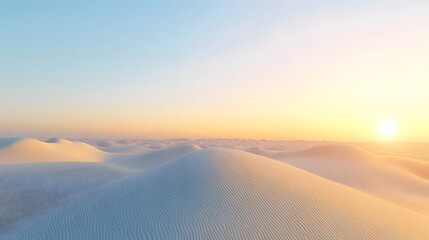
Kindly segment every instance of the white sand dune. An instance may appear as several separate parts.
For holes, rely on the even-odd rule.
[[[4,139],[0,141],[0,163],[18,163],[41,162],[98,162],[103,160],[105,155],[103,152],[92,146],[82,142],[73,142],[62,139],[51,139],[47,142],[43,142],[35,139],[26,139],[14,138],[12,139]]]
[[[0,234],[12,228],[17,223],[68,201],[78,196],[95,190],[105,185],[122,177],[130,175],[128,172],[105,164],[93,163],[32,163],[30,164],[1,165],[0,170]]]
[[[392,164],[394,164],[403,168],[407,170],[411,173],[425,180],[429,181],[429,162],[425,161],[422,161],[414,159],[401,157],[394,157],[390,156],[388,157],[384,157],[385,160]]]
[[[422,160],[429,161],[429,143],[421,143],[399,142],[384,142],[379,143],[355,143],[353,144],[376,154],[385,155],[395,156],[409,158]]]
[[[9,138],[0,140],[0,239],[418,239],[429,239],[429,219],[426,215],[428,173],[427,162],[401,157],[377,155],[352,146],[330,145],[326,142],[233,140],[215,139],[189,140],[185,139],[163,140],[91,140],[95,147],[82,142],[53,138],[44,142],[32,139]],[[212,146],[234,148],[240,150],[229,150]],[[279,159],[285,163],[270,158]]]
[[[104,152],[113,153],[113,154],[117,153],[128,154],[128,155],[133,154],[137,154],[147,152],[153,150],[148,148],[137,146],[132,145],[130,146],[125,145],[125,146],[104,147],[97,147]]]
[[[159,166],[106,186],[96,194],[83,197],[79,200],[42,215],[22,224],[7,235],[4,239],[418,239],[428,239],[428,218],[424,216],[350,188],[333,182],[275,160],[237,150],[216,149],[192,150],[183,156]]]
[[[416,160],[389,156],[376,155],[356,147],[347,145],[327,145],[325,146],[318,146],[301,151],[292,153],[288,152],[271,155],[271,157],[282,160],[287,163],[295,166],[336,182],[347,185],[371,194],[378,197],[419,212],[429,215],[429,162],[420,161]]]
[[[112,153],[118,153],[135,154],[140,153],[151,150],[151,149],[140,146],[132,142],[120,140],[115,140],[107,139],[97,140],[91,139],[93,140],[85,140],[85,142],[91,145],[96,147],[101,150],[105,152]],[[80,141],[82,140],[78,140],[76,141]]]
[[[108,162],[115,164],[134,169],[147,169],[158,166],[164,164],[181,156],[192,151],[201,149],[202,148],[194,144],[189,144],[185,145],[180,145],[171,147],[164,149],[155,150],[127,157],[120,156],[119,154],[119,158],[115,157]]]

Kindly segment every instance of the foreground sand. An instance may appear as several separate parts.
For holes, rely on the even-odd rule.
[[[429,220],[428,213],[429,197],[428,162],[408,157],[375,154],[355,146],[327,143],[224,140],[114,141],[110,140],[78,142],[56,139],[45,142],[32,139],[2,139],[0,143],[0,235],[2,239],[418,239],[429,239]]]

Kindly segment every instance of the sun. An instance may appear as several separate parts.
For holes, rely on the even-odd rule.
[[[382,120],[379,124],[378,130],[380,135],[384,137],[391,137],[395,135],[397,129],[396,124],[393,120]]]

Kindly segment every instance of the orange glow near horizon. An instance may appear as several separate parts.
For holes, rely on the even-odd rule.
[[[377,117],[369,120],[344,116],[340,118],[336,116],[313,119],[306,117],[299,119],[288,118],[287,115],[276,117],[272,115],[259,116],[255,115],[238,115],[233,119],[221,119],[214,116],[202,115],[197,117],[198,121],[191,121],[196,116],[176,116],[170,115],[151,119],[147,118],[143,120],[107,120],[97,119],[90,121],[83,119],[79,121],[61,121],[61,124],[52,122],[42,128],[38,125],[32,129],[28,127],[21,126],[23,137],[28,132],[35,132],[34,137],[41,137],[59,136],[70,137],[109,138],[240,138],[286,140],[322,140],[345,141],[384,141],[385,137],[380,138],[379,132],[373,130],[379,123]],[[401,129],[392,140],[399,141],[425,141],[428,134],[427,128],[419,127],[402,127],[406,124],[405,119],[401,123]],[[425,126],[423,120],[420,126]],[[165,119],[172,119],[170,122]]]
[[[42,12],[39,17],[46,26],[39,37],[40,48],[17,51],[23,48],[16,39],[34,39],[30,36],[7,39],[11,50],[0,68],[0,89],[5,89],[0,96],[0,136],[142,138],[201,138],[208,137],[270,139],[288,139],[354,141],[429,141],[429,73],[428,69],[429,43],[427,4],[386,3],[339,3],[334,6],[316,5],[317,11],[305,4],[279,4],[278,8],[261,2],[255,5],[248,3],[233,11],[218,15],[201,14],[199,22],[184,16],[153,28],[138,28],[144,22],[139,14],[118,25],[101,27],[99,32],[93,32],[102,22],[98,18],[89,29],[87,22],[76,22],[75,32],[58,39],[57,31],[49,32],[50,28],[56,29],[62,24],[53,24]],[[380,120],[391,116],[399,129],[394,136],[387,138],[391,130],[383,132],[384,138],[377,130]],[[21,16],[22,27],[33,34],[38,34],[32,27],[32,19]],[[183,20],[180,34],[174,24]],[[80,35],[95,38],[75,40]],[[241,7],[250,7],[253,11],[241,11]],[[266,12],[258,10],[263,5]]]

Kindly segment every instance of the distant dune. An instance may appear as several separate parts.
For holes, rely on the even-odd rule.
[[[45,142],[32,139],[2,139],[0,143],[0,181],[2,188],[0,194],[0,239],[405,239],[429,239],[429,218],[424,203],[428,203],[426,162],[413,159],[377,155],[353,146],[327,143],[279,142],[258,141],[216,140],[127,141],[121,144],[113,140],[105,141],[97,148],[81,142],[73,142],[62,139],[51,139]],[[124,151],[101,152],[104,147],[121,147]],[[146,149],[143,153],[135,152],[135,149]],[[131,152],[125,152],[127,145]],[[415,200],[415,206],[408,201]]]
[[[0,140],[0,163],[19,163],[42,162],[56,162],[60,161],[65,162],[95,162],[102,161],[104,157],[104,153],[94,147],[82,142],[73,142],[63,139],[50,139],[49,141],[45,142],[33,139],[26,139],[15,138],[11,139],[6,139]]]
[[[166,163],[194,150],[199,150],[202,148],[194,144],[189,144],[187,145],[181,145],[170,147],[166,149],[155,150],[136,155],[133,155],[129,157],[125,157],[121,156],[108,162],[133,169],[148,169]]]

